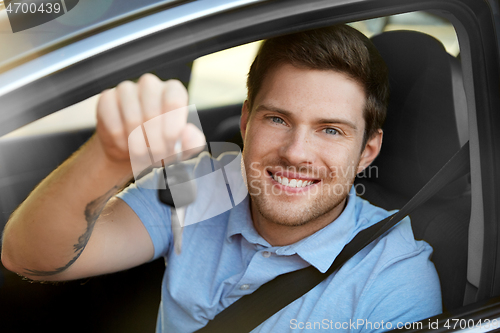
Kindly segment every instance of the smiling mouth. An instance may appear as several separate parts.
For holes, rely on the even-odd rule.
[[[289,187],[292,188],[302,188],[310,186],[320,182],[320,180],[313,180],[297,179],[278,176],[275,175],[269,171],[268,172],[268,173],[271,177],[273,179],[277,182],[283,186]]]

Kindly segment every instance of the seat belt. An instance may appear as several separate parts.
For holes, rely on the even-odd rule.
[[[237,333],[249,332],[292,302],[305,294],[337,270],[352,257],[366,246],[381,236],[415,209],[424,203],[446,185],[468,173],[470,169],[469,145],[468,141],[427,183],[414,197],[397,212],[381,221],[358,233],[343,249],[326,272],[322,273],[312,266],[278,276],[260,287],[253,293],[242,297],[214,317],[207,325],[196,332],[201,333],[232,332]]]

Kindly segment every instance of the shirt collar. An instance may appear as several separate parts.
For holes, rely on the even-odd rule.
[[[355,189],[352,187],[347,199],[347,204],[342,213],[332,222],[312,235],[301,240],[291,245],[285,252],[295,252],[303,259],[323,273],[327,271],[335,259],[344,247],[351,239],[356,228],[357,219],[356,216],[356,203],[359,199],[356,195]]]
[[[234,235],[240,234],[249,242],[255,244],[259,244],[266,247],[271,247],[271,245],[258,233],[253,225],[250,209],[250,204],[249,195],[247,195],[246,198],[232,209],[229,215],[227,233],[226,238],[231,242]]]
[[[356,227],[356,206],[358,198],[355,191],[354,187],[352,187],[347,199],[347,204],[342,213],[334,221],[310,236],[290,245],[281,247],[277,247],[276,253],[279,255],[292,255],[296,254],[323,273],[330,267],[334,260],[351,238]],[[265,246],[270,248],[270,244],[260,236],[254,228],[250,212],[249,195],[245,200],[231,210],[228,221],[227,238],[230,242],[235,234],[241,234],[248,242]]]

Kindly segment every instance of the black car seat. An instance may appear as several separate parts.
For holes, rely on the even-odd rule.
[[[449,55],[441,43],[432,37],[423,33],[408,31],[395,31],[383,33],[371,39],[383,57],[389,69],[391,93],[387,119],[385,124],[382,150],[372,166],[359,175],[356,181],[358,193],[374,204],[390,210],[402,207],[451,157],[464,144],[468,137],[465,99],[458,60]],[[443,189],[432,199],[411,215],[413,231],[416,239],[424,239],[434,248],[433,261],[440,277],[444,308],[450,310],[463,306],[467,271],[467,241],[471,202],[470,189],[468,177],[463,177]]]

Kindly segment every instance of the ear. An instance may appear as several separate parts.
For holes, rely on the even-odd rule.
[[[377,133],[372,136],[367,142],[361,155],[360,160],[358,167],[357,173],[359,173],[369,166],[378,155],[380,151],[382,143],[383,136],[383,132],[380,128]]]
[[[240,128],[243,141],[245,141],[245,137],[247,126],[248,119],[249,115],[248,100],[245,100],[245,101],[242,107],[240,122]]]

